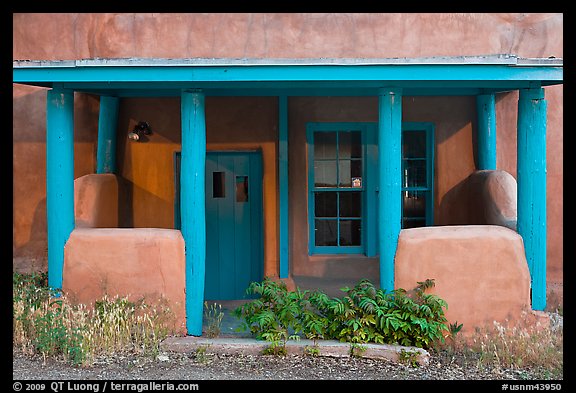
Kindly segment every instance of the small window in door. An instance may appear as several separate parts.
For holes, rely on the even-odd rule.
[[[225,172],[215,172],[217,171],[213,172],[213,198],[225,198]]]
[[[236,176],[236,180],[235,184],[236,190],[236,202],[248,202],[248,176]]]

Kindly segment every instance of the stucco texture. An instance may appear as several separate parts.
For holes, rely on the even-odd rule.
[[[400,234],[395,262],[395,287],[409,290],[415,287],[418,280],[435,279],[435,286],[431,291],[446,301],[448,305],[445,314],[449,323],[463,324],[463,332],[473,332],[476,327],[491,327],[494,321],[507,325],[514,326],[527,320],[531,311],[530,300],[530,277],[524,252],[522,238],[513,230],[499,226],[485,225],[468,225],[403,229]]]
[[[72,302],[90,305],[96,300],[102,299],[106,295],[110,299],[127,296],[130,301],[144,300],[150,306],[169,308],[171,327],[174,332],[185,333],[186,316],[185,305],[185,266],[184,241],[180,231],[175,230],[151,228],[126,229],[118,228],[78,228],[72,231],[64,250],[63,292]]]
[[[114,228],[118,227],[118,183],[116,175],[112,174],[88,174],[74,180],[74,194],[75,224],[76,228]]]
[[[13,17],[13,59],[68,59],[126,57],[288,58],[325,57],[366,58],[513,54],[523,57],[563,57],[563,14],[559,13],[340,13],[190,13],[166,14],[148,13],[48,14],[15,13]],[[45,136],[45,90],[15,85],[13,92],[13,249],[15,270],[46,269]],[[132,173],[122,174],[132,192],[133,211],[120,216],[120,224],[149,225],[153,210],[162,208],[155,226],[171,228],[171,188],[151,183],[142,184],[139,177],[162,178],[166,184],[173,180],[170,156],[179,143],[179,108],[178,99],[121,100],[119,132],[123,132],[138,120],[148,120],[157,133],[149,144],[119,151],[124,171],[132,164]],[[207,100],[207,134],[209,146],[220,149],[234,143],[262,147],[265,167],[266,253],[267,266],[277,266],[277,214],[275,160],[277,134],[273,98],[253,99],[259,104],[247,103],[235,98],[223,98],[220,102]],[[436,202],[435,223],[441,225],[448,220],[450,210],[443,198],[475,169],[475,112],[473,98],[404,97],[403,120],[437,121]],[[547,111],[547,276],[549,288],[561,288],[563,277],[563,86],[546,88]],[[376,120],[375,100],[363,98],[345,100],[326,98],[315,100],[303,97],[290,99],[290,174],[302,173],[304,163],[293,160],[303,153],[292,143],[299,140],[303,121],[320,117],[326,121],[338,121],[348,116]],[[75,94],[75,178],[95,171],[98,107],[98,96]],[[516,177],[516,148],[517,92],[497,95],[497,167]],[[291,183],[291,238],[292,268],[301,273],[307,271],[309,262],[302,237],[308,232],[302,229],[302,201],[305,191]],[[237,122],[245,125],[256,124],[257,140],[244,140]],[[262,105],[261,111],[246,109],[253,105]],[[326,102],[337,104],[326,113]],[[237,129],[234,140],[225,139]],[[344,106],[351,102],[358,112]],[[142,210],[142,206],[154,206],[151,211]],[[154,155],[149,154],[152,145],[156,148]],[[302,113],[293,111],[304,106]],[[125,185],[120,178],[120,190]]]

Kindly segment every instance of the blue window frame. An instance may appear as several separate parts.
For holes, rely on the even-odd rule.
[[[377,174],[378,162],[378,143],[377,123],[367,122],[356,122],[352,123],[307,123],[308,169],[309,254],[364,254],[371,257],[378,255],[378,178]],[[408,228],[433,225],[434,187],[434,124],[427,122],[402,122],[402,228]]]
[[[359,123],[309,123],[307,127],[308,155],[309,162],[308,191],[310,240],[309,247],[311,254],[354,253],[364,253],[366,240],[364,232],[365,196],[365,178],[366,166],[364,162],[366,146],[365,140],[366,126]]]
[[[402,228],[412,228],[433,225],[433,218],[434,194],[433,190],[434,174],[434,128],[433,123],[423,122],[403,122],[402,128]]]

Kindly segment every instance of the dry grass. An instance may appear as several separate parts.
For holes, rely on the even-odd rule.
[[[481,354],[480,363],[510,368],[538,368],[551,377],[562,375],[563,363],[563,333],[562,329],[539,328],[530,325],[507,328],[495,321],[492,331],[478,332],[474,340],[473,348]]]
[[[106,297],[96,302],[92,308],[82,305],[72,305],[65,296],[57,293],[40,284],[43,278],[36,276],[15,276],[13,286],[13,346],[30,355],[39,354],[45,357],[60,357],[75,364],[84,365],[92,364],[98,356],[122,352],[142,354],[158,354],[160,341],[168,335],[172,314],[166,305],[150,306],[142,301],[132,302],[126,297]]]
[[[447,340],[447,344],[441,348],[441,355],[464,364],[475,364],[479,368],[529,370],[543,379],[563,379],[563,329],[552,323],[548,326],[542,326],[526,321],[511,328],[495,321],[491,327],[483,329],[479,329],[465,338],[456,336]]]
[[[160,342],[169,334],[173,316],[167,305],[150,306],[142,301],[133,302],[121,297],[100,299],[91,309],[83,305],[74,306],[63,296],[49,291],[45,284],[45,278],[41,275],[24,276],[15,274],[13,285],[13,346],[26,354],[40,354],[45,357],[61,357],[73,363],[86,366],[91,364],[99,357],[123,352],[154,355],[158,353]],[[542,328],[526,322],[514,327],[507,327],[496,322],[488,329],[478,330],[466,340],[457,335],[447,339],[446,344],[438,349],[436,356],[443,356],[448,363],[458,362],[464,365],[474,365],[478,368],[532,370],[532,376],[535,372],[543,379],[563,379],[563,330],[554,326]],[[211,334],[218,335],[222,316],[221,308],[214,304],[206,309],[206,316],[213,319]]]

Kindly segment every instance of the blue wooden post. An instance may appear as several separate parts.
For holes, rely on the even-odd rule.
[[[196,336],[202,336],[206,249],[205,175],[206,153],[205,96],[201,91],[182,91],[181,98],[181,122],[182,130],[181,169],[180,181],[181,187],[181,231],[185,242],[186,274],[186,322],[188,334]]]
[[[62,288],[62,282],[64,258],[64,247],[75,225],[74,218],[74,93],[68,90],[52,89],[47,92],[47,118],[46,155],[47,177],[46,183],[48,252],[48,285],[53,288]]]
[[[400,88],[379,89],[379,122],[378,139],[379,147],[378,151],[379,171],[379,215],[378,219],[380,263],[380,288],[390,291],[394,289],[394,262],[399,234],[401,229],[402,210],[401,203],[401,178],[402,92]]]
[[[289,229],[288,206],[288,137],[288,105],[286,96],[279,96],[279,137],[278,155],[279,197],[279,266],[280,264],[279,273],[280,278],[288,278],[289,274]]]
[[[477,147],[478,163],[478,170],[496,170],[496,117],[495,94],[486,94],[484,95],[478,95],[476,99],[478,131],[477,135],[478,141]]]
[[[118,97],[106,96],[101,96],[100,103],[98,130],[97,163],[97,173],[115,173],[116,169],[116,133],[118,117],[119,101]]]
[[[546,121],[547,103],[544,99],[544,89],[535,88],[533,89],[521,89],[519,94],[517,140],[517,229],[523,240],[527,261],[531,276],[532,306],[534,310],[544,310],[546,306],[546,205]]]

